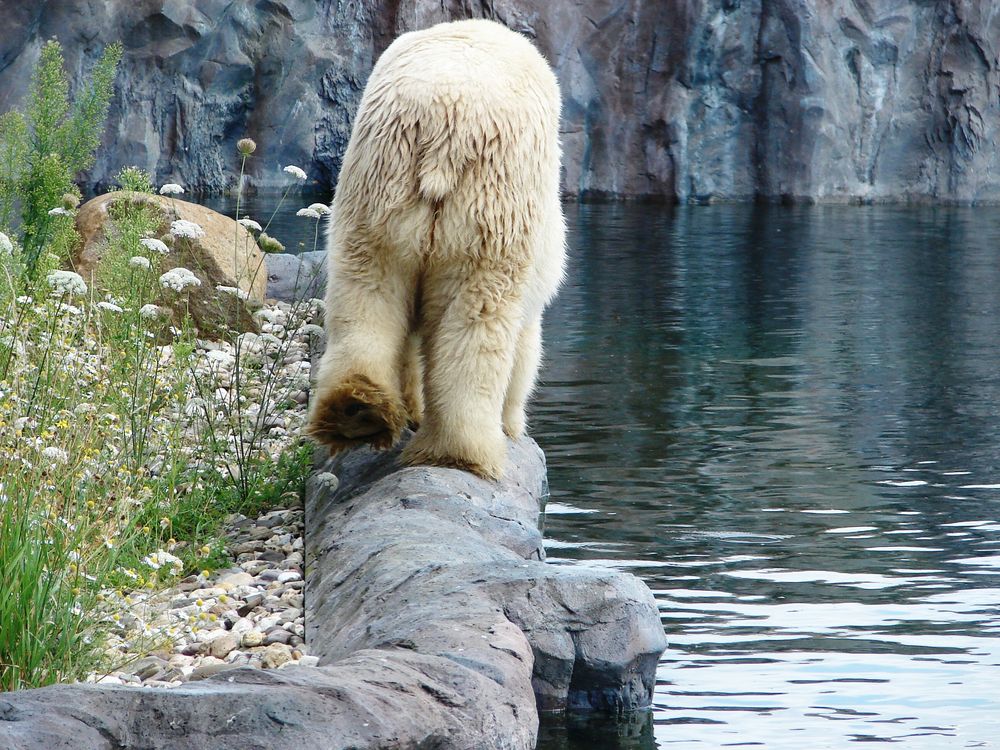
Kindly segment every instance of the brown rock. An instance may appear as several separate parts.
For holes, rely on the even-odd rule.
[[[262,666],[266,669],[274,669],[292,660],[292,650],[289,646],[279,643],[275,643],[268,646],[264,653],[262,660]]]
[[[188,311],[201,336],[208,338],[222,338],[226,328],[244,331],[256,331],[257,327],[246,306],[234,296],[216,291],[217,286],[237,287],[246,293],[250,304],[260,305],[263,301],[268,279],[263,255],[252,235],[234,220],[205,207],[184,201],[168,199],[162,196],[117,191],[93,198],[77,211],[76,226],[82,240],[72,265],[89,283],[100,282],[98,270],[108,246],[108,238],[116,231],[111,214],[116,203],[127,199],[138,200],[156,208],[161,220],[156,234],[169,240],[170,225],[175,217],[196,223],[204,230],[205,236],[196,240],[181,238],[172,240],[171,253],[160,258],[161,273],[179,266],[188,268],[202,281],[201,286],[193,287],[180,298],[174,293],[164,291],[156,303],[174,310],[175,323]]]

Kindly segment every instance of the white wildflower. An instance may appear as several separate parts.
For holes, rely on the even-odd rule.
[[[163,314],[164,309],[154,304],[146,304],[140,308],[139,313],[141,318],[149,320],[157,318]]]
[[[236,287],[221,285],[217,285],[216,290],[222,293],[235,296],[242,300],[246,300],[249,298],[249,294],[245,291]]]
[[[109,312],[120,313],[124,312],[123,308],[118,305],[108,301],[101,301],[97,303],[97,307]]]
[[[170,232],[174,237],[183,237],[193,239],[198,239],[205,236],[205,232],[201,226],[194,222],[179,219],[172,222]]]
[[[0,232],[0,255],[12,255],[14,247],[13,243],[5,233]]]
[[[56,462],[65,464],[69,461],[69,456],[67,452],[55,446],[50,446],[45,448],[41,451],[41,455],[45,458]]]
[[[307,180],[307,175],[303,170],[297,166],[292,165],[288,165],[283,168],[284,172],[289,174],[299,180]]]
[[[33,303],[33,297],[24,295],[17,297],[15,301],[19,304],[24,305],[29,305]]]
[[[97,411],[96,407],[92,403],[84,402],[75,406],[73,410],[76,415],[81,416],[87,414],[91,414]]]
[[[83,311],[80,308],[73,305],[59,302],[58,309],[62,312],[75,316],[81,315]]]
[[[174,183],[167,183],[160,187],[159,193],[162,195],[176,195],[183,194],[184,190],[181,185]]]
[[[178,267],[168,271],[160,276],[159,281],[161,286],[172,289],[178,293],[189,287],[201,285],[201,280],[192,273],[188,268]]]
[[[183,568],[183,562],[177,557],[166,551],[160,549],[143,558],[143,562],[154,570],[158,570],[162,567],[168,566],[177,570]]]
[[[165,243],[158,239],[152,238],[142,238],[139,243],[149,250],[164,255],[170,254],[171,250]],[[172,225],[171,233],[174,233]],[[183,222],[186,224],[190,224],[190,222]],[[177,236],[186,236],[177,234]],[[196,227],[198,225],[191,225]],[[174,222],[175,224],[179,222]]]
[[[133,256],[129,261],[129,266],[143,269],[144,270],[151,270],[151,263],[148,258],[141,256]]]
[[[322,216],[329,215],[331,212],[330,208],[326,205],[322,203],[314,203],[307,207],[316,212]]]
[[[316,211],[311,208],[303,208],[296,211],[296,216],[309,218],[314,219],[320,219],[321,215]]]
[[[54,270],[48,274],[47,279],[48,283],[55,293],[60,294],[86,294],[87,290],[87,286],[82,277],[75,272],[62,270]]]
[[[73,216],[73,212],[61,206],[48,210],[48,215],[53,216]]]
[[[257,232],[261,232],[263,228],[259,223],[247,217],[242,218],[244,219],[239,219],[238,223],[248,230],[252,230]]]

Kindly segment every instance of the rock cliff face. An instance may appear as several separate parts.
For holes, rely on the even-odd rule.
[[[755,199],[1000,201],[1000,0],[403,0],[77,0],[73,2],[0,0],[6,33],[0,40],[0,112],[10,107],[23,92],[43,39],[58,37],[76,76],[87,70],[104,45],[120,38],[127,47],[107,139],[90,181],[104,184],[121,165],[133,163],[188,185],[219,189],[234,183],[235,140],[252,135],[261,146],[249,179],[263,187],[280,181],[280,165],[298,163],[324,188],[334,183],[360,93],[374,60],[397,34],[441,21],[472,16],[492,17],[532,37],[556,68],[564,93],[564,188],[568,194],[698,200]]]

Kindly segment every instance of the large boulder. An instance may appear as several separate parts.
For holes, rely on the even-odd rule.
[[[252,307],[263,303],[267,290],[267,270],[264,255],[253,236],[233,219],[201,205],[157,195],[118,191],[96,197],[79,208],[76,217],[76,227],[81,239],[73,263],[75,270],[90,282],[100,278],[99,268],[108,246],[108,241],[117,231],[113,216],[115,206],[127,201],[144,203],[152,208],[159,221],[155,236],[165,240],[172,252],[160,259],[163,271],[180,266],[190,269],[202,282],[200,286],[189,288],[182,300],[165,293],[158,302],[174,309],[175,319],[189,313],[201,336],[211,338],[223,338],[232,330],[244,331],[255,330],[256,326],[246,305],[232,295],[218,292],[217,286],[238,288]],[[169,237],[171,221],[181,219],[199,224],[205,235],[198,239]]]

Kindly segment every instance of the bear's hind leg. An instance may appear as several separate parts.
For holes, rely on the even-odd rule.
[[[541,358],[542,343],[541,338],[541,315],[526,322],[519,335],[512,376],[506,394],[503,410],[503,428],[506,435],[514,439],[522,438],[525,433],[526,423],[525,407],[526,403],[534,388]]]
[[[423,288],[434,292],[424,300],[422,309],[425,359],[424,382],[426,398],[423,423],[401,456],[407,464],[431,464],[464,469],[488,479],[499,479],[504,470],[507,445],[501,424],[504,398],[510,380],[520,319],[520,301],[510,272],[477,269],[471,278],[462,277],[469,270],[456,267],[431,273]]]

